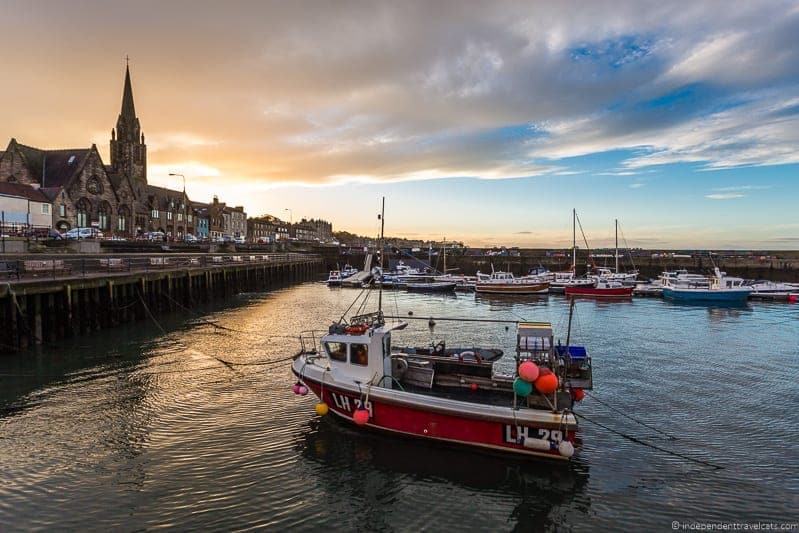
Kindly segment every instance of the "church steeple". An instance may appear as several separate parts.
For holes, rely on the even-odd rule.
[[[126,64],[125,76],[121,110],[116,124],[115,133],[112,129],[112,137],[110,143],[111,165],[115,173],[127,175],[134,184],[135,189],[140,190],[142,186],[147,184],[146,169],[146,148],[138,117],[136,116],[129,65]]]

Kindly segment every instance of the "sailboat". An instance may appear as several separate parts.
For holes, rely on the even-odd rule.
[[[513,372],[504,372],[493,364],[503,355],[501,350],[477,347],[448,348],[443,341],[428,347],[394,347],[392,336],[407,327],[411,318],[388,317],[383,314],[381,289],[377,311],[344,318],[332,324],[321,337],[311,332],[300,335],[301,350],[293,357],[292,371],[298,381],[292,387],[295,394],[304,395],[310,390],[320,399],[315,409],[318,415],[330,413],[356,427],[384,432],[394,438],[409,437],[496,452],[568,460],[574,455],[578,427],[574,409],[592,383],[591,359],[583,346],[571,346],[568,331],[565,345],[556,342],[551,323],[486,320],[516,324],[517,342]],[[463,329],[478,319],[437,318],[464,322]]]
[[[637,282],[639,271],[634,269],[633,271],[625,273],[620,272],[619,259],[618,234],[619,228],[618,219],[615,219],[615,249],[614,253],[615,267],[612,271],[607,268],[597,268],[597,274],[593,276],[594,278],[612,282],[618,282],[624,285],[634,286]]]
[[[571,271],[554,273],[554,277],[550,283],[550,292],[563,292],[570,287],[589,287],[594,285],[594,280],[587,278],[578,278],[576,271],[577,250],[576,243],[576,224],[577,220],[576,209],[573,209],[573,231],[572,264]]]

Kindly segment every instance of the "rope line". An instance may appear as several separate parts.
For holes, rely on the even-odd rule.
[[[590,397],[602,405],[615,412],[633,421],[658,433],[666,437],[670,440],[679,440],[676,436],[652,426],[630,415],[600,399],[587,391],[584,391],[586,395]]]

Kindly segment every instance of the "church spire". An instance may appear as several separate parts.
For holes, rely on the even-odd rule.
[[[123,94],[121,116],[129,120],[135,120],[136,116],[131,81],[130,76],[129,67],[126,63],[126,71]]]

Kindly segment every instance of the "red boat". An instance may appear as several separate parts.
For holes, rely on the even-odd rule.
[[[294,387],[296,394],[306,394],[308,389],[318,396],[317,413],[323,415],[329,412],[355,425],[396,435],[428,439],[483,449],[568,460],[574,453],[577,425],[572,409],[592,383],[591,361],[582,347],[555,346],[549,323],[519,323],[516,361],[527,381],[517,373],[505,374],[496,370],[493,363],[502,356],[502,351],[473,348],[448,348],[442,343],[429,348],[392,348],[392,333],[407,326],[403,321],[388,326],[380,312],[351,318],[348,325],[335,323],[319,341],[309,334],[302,335],[302,349],[293,362],[292,370],[298,380]]]
[[[627,287],[618,282],[599,280],[592,286],[566,287],[565,292],[565,296],[574,296],[604,298],[624,298],[631,297],[633,292],[634,287]]]

